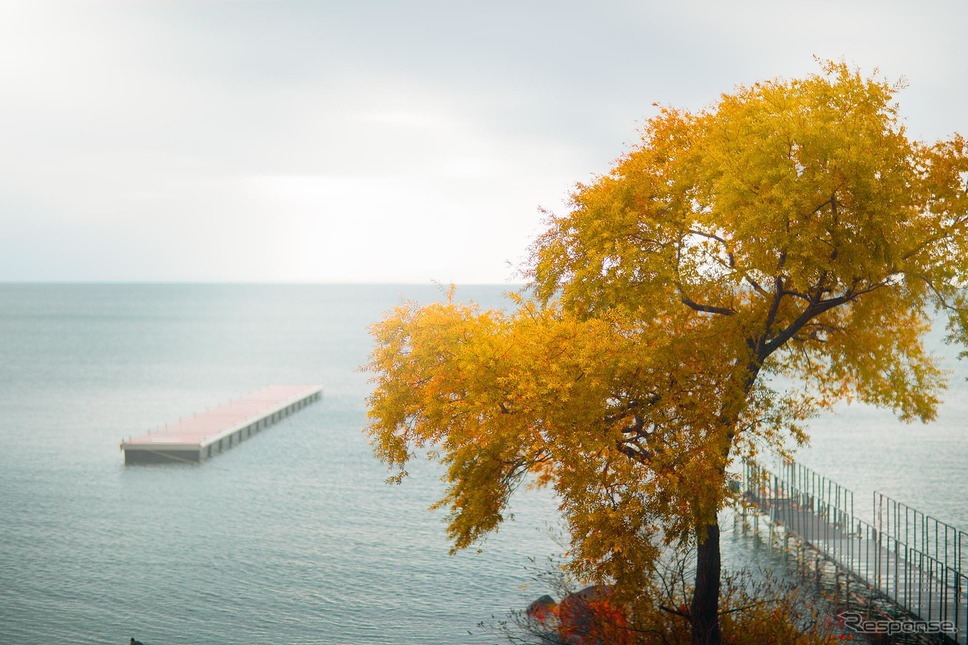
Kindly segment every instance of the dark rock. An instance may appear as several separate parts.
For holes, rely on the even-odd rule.
[[[560,630],[567,643],[584,644],[598,642],[594,634],[600,630],[599,621],[596,615],[596,604],[607,599],[611,592],[611,588],[606,585],[592,585],[565,597],[558,606],[558,612],[560,623]]]
[[[526,611],[526,615],[530,618],[544,624],[549,617],[554,615],[554,611],[557,604],[553,598],[547,594],[541,596],[530,604]]]

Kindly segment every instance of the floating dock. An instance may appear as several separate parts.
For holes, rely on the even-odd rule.
[[[149,432],[141,436],[122,441],[120,447],[125,452],[125,464],[139,464],[181,462],[198,463],[233,447],[272,424],[321,398],[323,388],[316,386],[277,386],[264,388],[211,410]]]

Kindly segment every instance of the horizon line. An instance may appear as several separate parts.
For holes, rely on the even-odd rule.
[[[0,279],[0,285],[48,285],[52,286],[91,285],[146,285],[144,286],[157,285],[240,286],[429,286],[446,287],[451,285],[462,286],[526,286],[530,283],[521,281],[515,282],[508,281],[502,282],[456,281],[446,282],[435,280],[429,280],[425,282],[409,281],[260,281],[196,280],[10,280]]]

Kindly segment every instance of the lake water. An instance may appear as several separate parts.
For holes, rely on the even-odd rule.
[[[386,468],[374,459],[363,435],[368,376],[358,371],[371,349],[367,326],[405,298],[424,302],[444,296],[433,286],[37,285],[0,285],[0,643],[126,643],[132,635],[149,645],[225,643],[495,643],[475,625],[502,615],[547,591],[531,585],[531,557],[541,561],[562,549],[554,539],[554,500],[545,492],[522,491],[512,505],[516,517],[483,545],[483,551],[448,555],[442,513],[426,511],[442,490],[433,467],[416,463],[403,486],[385,486]],[[967,525],[965,472],[968,465],[963,365],[936,426],[907,426],[859,407],[814,423],[814,443],[803,461],[864,495],[876,488],[955,524]],[[273,383],[322,385],[325,397],[244,444],[200,466],[125,467],[118,443],[128,437]],[[500,287],[459,288],[458,295],[492,307],[502,304]],[[736,555],[743,544],[727,537],[723,544]]]

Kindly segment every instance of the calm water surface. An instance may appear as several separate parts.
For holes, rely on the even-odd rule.
[[[442,514],[425,510],[442,491],[433,468],[417,464],[403,487],[385,486],[386,469],[374,460],[363,436],[367,376],[358,371],[371,347],[366,327],[405,298],[427,301],[444,297],[435,286],[0,285],[0,643],[126,643],[132,634],[149,645],[224,643],[494,643],[474,626],[546,592],[531,585],[530,558],[541,560],[561,550],[553,538],[554,502],[545,492],[522,492],[512,506],[516,517],[476,551],[448,556]],[[958,373],[936,426],[908,426],[856,406],[814,423],[814,445],[803,454],[805,463],[866,495],[876,488],[959,525],[968,526],[965,370]],[[320,384],[325,398],[244,444],[200,466],[124,467],[120,440],[272,383]],[[502,303],[500,287],[460,288],[458,295],[492,307]],[[723,546],[741,561],[742,540],[726,538]]]
[[[126,643],[132,634],[147,644],[254,643],[439,643],[494,642],[468,633],[480,621],[528,602],[529,557],[542,558],[557,549],[547,528],[555,506],[547,495],[525,493],[514,508],[518,518],[486,543],[484,552],[448,556],[441,514],[426,511],[441,489],[434,472],[418,465],[404,486],[387,487],[385,467],[374,460],[362,434],[367,377],[357,371],[371,348],[366,326],[404,298],[441,298],[435,287],[126,286],[32,286],[0,285],[0,618],[0,643]],[[325,397],[254,439],[200,466],[124,467],[119,440],[272,383],[322,384]],[[497,305],[502,289],[466,289],[465,295]]]

